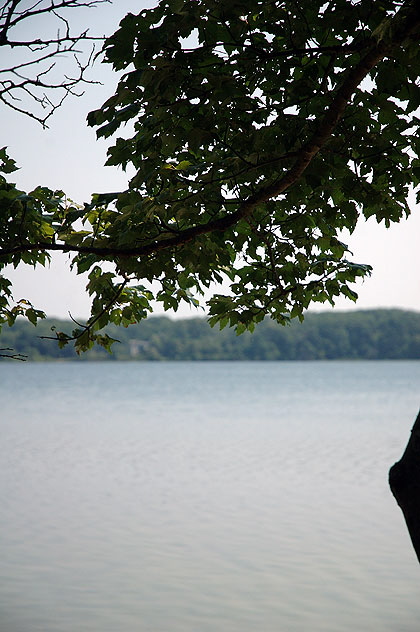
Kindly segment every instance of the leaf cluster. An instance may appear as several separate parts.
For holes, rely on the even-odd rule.
[[[196,304],[212,283],[226,282],[230,289],[225,294],[217,293],[208,300],[211,325],[234,326],[239,333],[252,328],[267,315],[282,324],[302,315],[313,302],[333,303],[341,294],[355,301],[354,281],[370,273],[370,267],[353,261],[341,235],[345,229],[351,233],[362,215],[390,224],[408,215],[407,193],[420,182],[419,104],[420,90],[419,4],[413,2],[332,0],[321,5],[307,0],[194,0],[166,0],[153,9],[128,14],[104,47],[106,61],[123,74],[115,93],[97,110],[89,114],[88,123],[97,128],[98,137],[117,136],[108,153],[108,165],[136,170],[125,192],[96,196],[82,209],[63,203],[63,199],[43,190],[13,201],[14,232],[9,228],[1,260],[35,262],[54,248],[76,252],[73,264],[79,272],[90,271],[88,290],[93,297],[92,315],[85,327],[63,340],[75,339],[79,349],[88,348],[108,322],[127,324],[140,321],[152,308],[152,298],[175,311],[182,301]],[[103,272],[99,264],[105,261],[113,265],[113,272]]]

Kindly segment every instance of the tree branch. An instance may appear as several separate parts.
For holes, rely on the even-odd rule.
[[[355,67],[350,71],[335,95],[316,131],[297,153],[297,157],[293,165],[282,177],[272,184],[263,186],[255,193],[242,202],[236,211],[203,224],[199,224],[186,229],[171,237],[153,240],[147,244],[131,248],[100,247],[90,246],[74,246],[63,244],[43,242],[32,244],[26,244],[0,250],[0,257],[38,250],[72,252],[109,257],[138,257],[152,255],[169,248],[175,248],[187,243],[197,237],[215,231],[223,231],[233,226],[240,220],[250,215],[257,206],[282,194],[298,180],[316,155],[327,142],[343,115],[346,107],[357,88],[370,71],[408,37],[420,27],[420,4],[413,8],[405,11],[405,16],[399,17],[402,10],[392,19],[395,24],[392,39],[382,39],[378,41],[372,36],[369,50]]]
[[[102,3],[111,1],[109,0],[86,0],[82,2],[79,0],[63,0],[57,3],[52,0],[47,6],[35,9],[42,2],[36,2],[32,7],[21,12],[17,12],[17,18],[11,19],[17,6],[22,0],[13,0],[6,19],[5,24],[0,33],[0,42],[2,45],[2,37],[9,29],[14,27],[20,22],[33,16],[47,13],[56,12],[62,9],[70,8],[89,7],[94,7]]]
[[[74,246],[63,244],[41,242],[34,244],[26,244],[0,250],[0,257],[37,250],[72,252],[113,257],[137,257],[149,255],[184,244],[201,235],[230,228],[241,219],[249,215],[260,204],[283,193],[298,180],[313,159],[330,137],[342,116],[349,101],[357,88],[370,71],[374,67],[397,46],[420,26],[420,6],[407,12],[404,20],[399,25],[391,41],[382,40],[378,42],[372,38],[371,49],[351,71],[338,90],[317,130],[309,141],[302,147],[294,164],[277,182],[262,188],[242,202],[237,211],[206,223],[190,227],[169,238],[154,240],[148,244],[128,249],[88,246]]]
[[[17,353],[0,353],[0,357],[13,359],[16,360],[22,361],[26,361],[26,360],[28,356],[23,354]],[[13,352],[13,348],[0,348],[0,352],[8,351]]]
[[[43,0],[38,1],[21,11],[17,11],[22,0],[10,0],[3,5],[0,14],[0,47],[7,47],[11,49],[28,49],[28,59],[0,68],[0,100],[9,107],[32,118],[47,127],[46,122],[69,95],[82,96],[73,89],[79,84],[98,83],[87,79],[85,75],[94,58],[94,43],[85,63],[79,57],[83,50],[75,47],[82,42],[104,41],[102,37],[88,35],[88,29],[74,35],[71,32],[69,22],[60,12],[70,8],[93,7],[111,0],[62,0],[58,2],[51,0],[45,4]],[[64,25],[63,32],[45,38],[13,39],[10,31],[25,20],[45,14],[51,14]],[[74,77],[65,76],[64,80],[56,82],[50,79],[50,73],[54,70],[57,58],[69,53],[73,55],[77,71]],[[40,113],[25,105],[25,98],[35,101],[41,109]],[[55,92],[60,95],[57,100],[47,97],[49,92]]]

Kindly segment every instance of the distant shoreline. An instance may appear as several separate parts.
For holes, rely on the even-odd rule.
[[[73,322],[48,319],[39,322],[37,328],[23,320],[18,320],[12,328],[4,326],[0,335],[0,347],[12,348],[14,352],[27,356],[28,361],[229,361],[292,361],[347,360],[420,360],[420,313],[396,309],[370,310],[308,313],[303,323],[293,320],[289,326],[282,326],[267,319],[258,325],[253,334],[246,332],[238,337],[232,329],[211,328],[204,317],[173,320],[164,316],[157,316],[127,328],[109,327],[108,334],[121,341],[113,345],[111,355],[99,346],[78,357],[70,345],[60,350],[54,340],[42,340],[39,336],[52,336],[51,328],[72,332]],[[0,362],[11,361],[0,357]]]

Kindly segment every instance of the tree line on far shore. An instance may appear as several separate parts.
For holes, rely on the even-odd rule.
[[[54,336],[54,332],[62,329],[69,330],[72,324],[68,322],[49,319],[39,322],[36,328],[26,321],[19,320],[12,329],[4,327],[0,335],[0,348],[12,348],[14,353],[23,354],[31,361],[52,360],[80,360],[201,361],[271,361],[360,359],[371,360],[394,359],[420,359],[420,313],[395,309],[340,312],[309,313],[303,322],[292,321],[290,326],[281,326],[267,319],[258,325],[253,333],[246,332],[238,337],[232,329],[211,328],[205,318],[173,319],[163,316],[152,317],[142,323],[125,328],[109,327],[108,334],[120,341],[113,345],[111,354],[98,346],[89,353],[78,356],[70,346],[60,350],[54,340],[43,339],[42,336]]]

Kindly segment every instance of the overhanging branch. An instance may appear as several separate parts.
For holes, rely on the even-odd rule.
[[[416,33],[420,26],[420,6],[418,3],[413,9],[401,8],[392,21],[393,28],[387,31],[393,35],[380,38],[379,42],[373,35],[367,52],[356,66],[350,71],[337,92],[314,134],[297,153],[297,157],[291,168],[277,181],[267,186],[261,186],[259,190],[242,202],[236,211],[203,224],[192,226],[171,237],[156,239],[144,245],[128,248],[81,246],[43,242],[21,245],[7,249],[0,250],[0,257],[34,251],[52,251],[73,252],[113,258],[150,256],[165,249],[176,248],[191,241],[198,236],[231,228],[240,220],[250,215],[257,206],[280,195],[297,182],[313,159],[327,142],[342,117],[351,98],[360,84],[372,69],[409,37]]]

